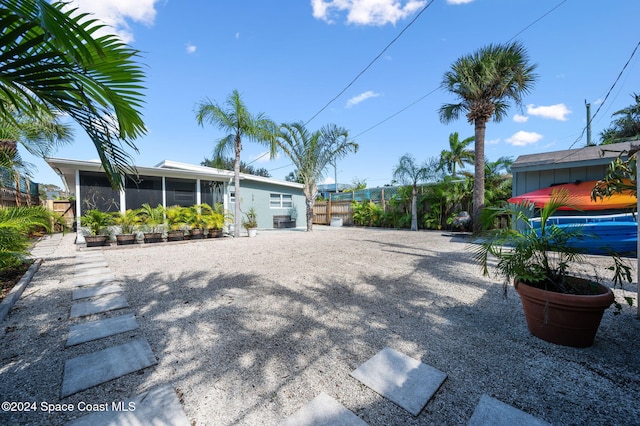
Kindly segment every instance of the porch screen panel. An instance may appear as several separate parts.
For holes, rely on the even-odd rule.
[[[143,204],[148,203],[152,208],[162,203],[162,178],[154,176],[138,176],[139,181],[138,182],[128,179],[126,183],[126,209],[135,209],[140,208]]]
[[[201,180],[201,199],[202,203],[205,203],[212,207],[217,203],[224,203],[223,183],[215,181],[207,181]]]
[[[101,173],[80,171],[80,194],[82,214],[88,210],[96,209],[107,212],[118,211],[120,207],[120,195],[118,191],[113,191],[109,182],[105,174]]]
[[[166,189],[166,197],[167,207],[175,205],[186,207],[188,207],[196,204],[196,180],[168,178],[165,179]]]

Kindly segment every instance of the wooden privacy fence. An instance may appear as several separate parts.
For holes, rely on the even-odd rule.
[[[330,201],[316,201],[313,211],[314,214],[313,219],[313,224],[320,224],[329,225],[332,218],[341,218],[343,222],[343,225],[353,225],[352,215],[351,200],[345,200],[335,201],[328,200]]]

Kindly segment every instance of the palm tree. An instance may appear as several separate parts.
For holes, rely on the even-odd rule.
[[[466,149],[470,144],[474,142],[475,138],[472,136],[461,141],[460,142],[458,132],[450,133],[449,142],[450,150],[442,150],[440,160],[439,169],[446,168],[454,179],[456,176],[456,167],[458,166],[462,168],[466,164],[474,164],[474,151]]]
[[[320,130],[311,133],[307,130],[302,122],[287,124],[282,124],[278,138],[276,142],[279,149],[287,155],[297,169],[297,176],[303,181],[306,206],[306,231],[312,231],[313,221],[313,209],[318,192],[317,183],[322,177],[328,165],[337,159],[342,158],[351,152],[357,152],[358,146],[354,141],[348,141],[348,133],[345,129],[332,125],[327,125]]]
[[[640,138],[640,94],[633,94],[633,96],[635,103],[626,108],[620,110],[613,113],[612,117],[617,117],[612,123],[611,127],[608,128],[603,131],[600,136],[602,145],[615,143],[632,140],[636,140]]]
[[[405,185],[411,185],[412,189],[412,197],[411,212],[412,216],[411,223],[411,231],[418,231],[417,214],[417,187],[419,182],[428,180],[432,176],[437,164],[435,158],[430,162],[425,162],[417,165],[414,157],[409,154],[405,154],[400,159],[398,164],[393,171],[393,178]]]
[[[90,137],[96,148],[104,169],[114,188],[122,188],[124,175],[135,172],[131,159],[122,143],[137,151],[133,140],[146,132],[140,112],[144,74],[141,67],[134,60],[139,52],[130,48],[115,35],[93,36],[105,25],[73,9],[65,10],[66,3],[58,2],[51,4],[46,0],[12,0],[3,4],[0,16],[0,35],[3,41],[0,45],[0,116],[4,122],[15,121],[15,117],[25,118],[60,113],[67,115],[79,124]]]
[[[224,105],[215,104],[209,100],[204,100],[197,105],[196,120],[201,127],[206,122],[217,127],[228,134],[217,141],[214,150],[214,158],[223,158],[233,152],[235,156],[234,167],[234,186],[235,190],[234,235],[239,238],[241,213],[240,206],[240,156],[242,148],[242,137],[255,142],[269,144],[272,159],[276,154],[275,136],[277,132],[276,125],[262,113],[255,116],[250,114],[238,91],[234,90],[227,98]]]
[[[450,70],[444,74],[441,86],[459,99],[459,103],[443,105],[439,110],[440,119],[444,123],[456,120],[464,113],[469,123],[475,124],[475,158],[473,206],[474,231],[480,231],[479,215],[484,206],[484,148],[486,125],[492,118],[497,123],[506,116],[511,100],[518,106],[522,106],[522,97],[530,91],[537,77],[534,73],[536,66],[528,63],[528,55],[524,47],[517,42],[503,45],[490,45],[477,51],[473,54],[464,56],[455,61]]]

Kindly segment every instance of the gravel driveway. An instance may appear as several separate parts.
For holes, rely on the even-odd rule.
[[[586,350],[558,346],[536,339],[527,331],[519,298],[511,287],[505,299],[500,281],[481,276],[465,239],[429,232],[316,227],[312,233],[290,230],[260,232],[257,238],[229,238],[103,250],[110,269],[121,283],[130,307],[99,318],[133,312],[141,329],[65,349],[65,339],[74,320],[69,319],[74,259],[73,236],[66,236],[55,256],[46,261],[1,327],[0,390],[4,401],[46,401],[50,403],[106,402],[120,400],[159,385],[172,384],[180,397],[187,416],[197,425],[275,425],[324,391],[371,425],[466,425],[483,393],[554,424],[638,424],[640,413],[640,321],[635,318],[636,308],[625,307],[621,315],[606,311],[594,345]],[[448,378],[417,418],[353,379],[348,374],[386,346],[447,373]],[[64,363],[68,358],[140,337],[147,339],[159,364],[65,398],[59,398]],[[61,424],[82,414],[77,412],[40,413],[0,413],[0,424]],[[635,297],[636,285],[629,285],[625,294]]]

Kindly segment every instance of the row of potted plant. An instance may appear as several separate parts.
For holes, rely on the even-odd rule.
[[[165,208],[160,204],[153,208],[148,204],[143,204],[140,209],[109,213],[98,210],[89,210],[81,218],[81,225],[85,230],[85,239],[88,246],[95,246],[104,245],[111,235],[115,234],[117,245],[134,244],[140,232],[143,237],[145,243],[161,242],[166,231],[167,241],[183,240],[186,234],[192,239],[200,239],[206,236],[210,238],[222,236],[222,228],[231,222],[232,218],[224,209],[223,204],[216,204],[213,208],[207,204],[201,204],[188,207],[174,206]]]

